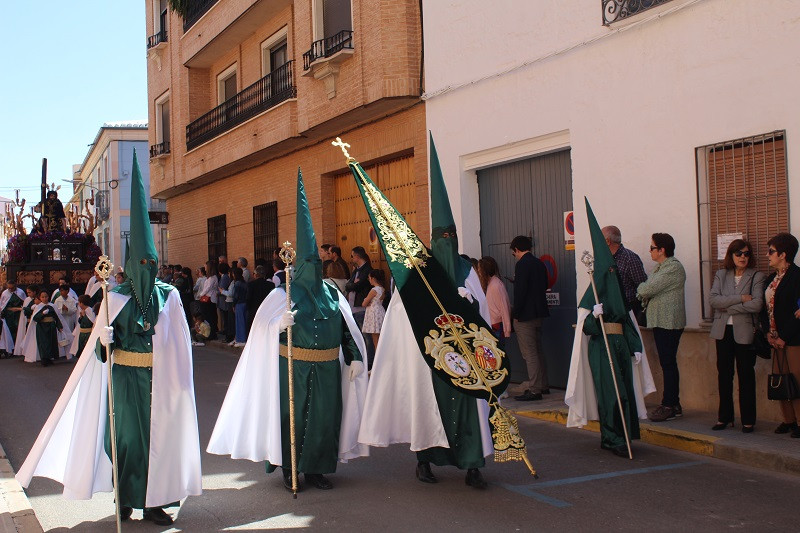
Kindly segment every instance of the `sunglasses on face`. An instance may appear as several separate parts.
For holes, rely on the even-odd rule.
[[[777,253],[777,250],[773,248],[769,248],[768,251],[768,255],[772,255]]]
[[[656,246],[650,246],[650,248],[649,248],[651,252],[654,251],[658,250],[660,248]]]
[[[733,252],[733,255],[737,257],[744,257],[748,258],[751,256],[751,252],[748,250],[741,250]]]

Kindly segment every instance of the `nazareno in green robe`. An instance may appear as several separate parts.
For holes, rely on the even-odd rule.
[[[115,364],[112,368],[112,383],[113,387],[120,505],[144,510],[147,487],[151,417],[152,368],[126,366]],[[152,325],[147,332],[137,322],[141,315],[134,298],[130,298],[112,323],[114,330],[114,341],[110,350],[120,349],[138,353],[152,353],[155,328],[159,313],[167,299],[171,286],[156,281],[153,302],[145,319]],[[105,447],[107,454],[111,459],[110,426],[106,423]],[[98,340],[98,356],[105,361],[104,350]],[[163,507],[177,506],[180,502],[174,502]]]
[[[38,310],[36,314],[32,316],[32,321],[36,322],[36,340],[40,359],[43,361],[51,361],[59,357],[59,351],[57,333],[63,326],[53,306],[49,304],[47,304]]]
[[[91,335],[91,331],[87,332],[80,332],[79,330],[78,345],[76,355],[79,358],[88,340]],[[82,329],[91,329],[94,324],[87,316],[83,315],[79,317],[78,323],[78,327]]]
[[[23,301],[16,293],[12,293],[10,298],[0,315],[6,322],[11,334],[12,338],[16,344],[16,336],[21,314],[21,311],[11,311],[10,308],[22,307]]]
[[[601,447],[608,449],[626,445],[623,427],[605,345],[599,320],[589,313],[584,322],[583,332],[590,337],[588,345],[588,358],[591,369],[597,399],[601,438]],[[621,323],[623,327],[623,334],[608,334],[607,336],[619,388],[619,393],[625,415],[626,425],[631,439],[640,439],[639,422],[633,384],[633,371],[632,358],[635,352],[642,352],[641,341],[629,315],[617,316],[613,314],[603,315],[606,322]]]
[[[301,361],[295,358],[293,363],[295,426],[298,472],[313,474],[326,474],[335,472],[338,458],[339,437],[342,415],[341,369],[339,360],[320,362]],[[293,346],[312,349],[325,349],[341,347],[345,362],[349,365],[354,360],[361,361],[361,355],[340,310],[330,319],[314,319],[302,310],[298,310],[292,330]],[[288,359],[279,356],[281,415],[282,463],[287,470],[291,464],[288,386]],[[338,300],[336,289],[325,285],[324,289],[330,291],[333,298]],[[278,466],[266,463],[266,473],[273,472]],[[279,344],[286,345],[286,332],[280,334]]]

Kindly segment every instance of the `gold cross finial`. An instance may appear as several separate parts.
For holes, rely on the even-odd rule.
[[[348,160],[354,159],[348,154],[347,148],[351,148],[349,144],[344,142],[339,138],[341,137],[336,137],[336,140],[331,143],[333,146],[337,146],[340,147],[343,153]]]

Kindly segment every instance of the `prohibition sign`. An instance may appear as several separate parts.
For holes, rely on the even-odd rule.
[[[547,270],[548,286],[547,288],[550,289],[554,286],[557,280],[558,275],[558,271],[555,259],[549,255],[543,255],[539,258],[544,264]]]

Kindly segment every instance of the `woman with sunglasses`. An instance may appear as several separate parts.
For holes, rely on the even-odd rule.
[[[663,374],[664,390],[661,404],[647,415],[650,420],[656,422],[672,420],[683,415],[679,399],[679,372],[677,362],[677,352],[681,336],[686,325],[685,297],[684,292],[686,277],[684,266],[674,257],[675,242],[672,236],[666,233],[654,233],[651,237],[650,255],[652,260],[658,263],[647,280],[637,286],[637,295],[647,312],[647,326],[651,327]]]
[[[798,249],[798,240],[789,233],[779,233],[768,241],[769,248],[767,253],[770,267],[776,270],[766,280],[766,313],[762,313],[762,319],[768,319],[767,338],[770,344],[775,350],[773,361],[773,373],[783,373],[790,372],[800,385],[800,308],[800,268],[793,263]],[[776,428],[775,433],[783,434],[791,432],[791,437],[800,438],[800,428],[798,428],[798,418],[800,414],[800,399],[779,401],[783,418],[783,422]]]
[[[710,304],[715,311],[710,337],[716,341],[719,399],[718,420],[711,430],[721,430],[734,425],[733,385],[734,369],[738,375],[739,391],[739,409],[743,433],[753,433],[756,416],[755,354],[748,349],[754,338],[754,325],[763,306],[765,275],[753,269],[755,262],[750,243],[742,239],[736,239],[728,246],[723,263],[723,268],[716,272],[711,291]]]

